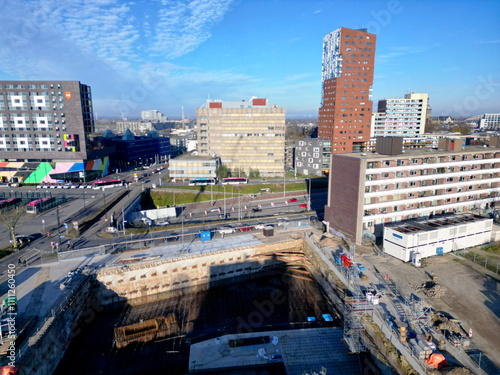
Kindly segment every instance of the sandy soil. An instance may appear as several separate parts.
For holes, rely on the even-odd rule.
[[[445,312],[460,320],[462,326],[466,331],[473,330],[473,343],[500,367],[500,276],[488,271],[481,267],[452,254],[447,254],[443,256],[425,259],[421,268],[417,268],[410,264],[406,264],[392,257],[385,258],[375,255],[373,251],[368,249],[357,249],[357,261],[374,272],[374,267],[383,274],[388,274],[395,282],[400,290],[408,296],[412,293],[429,304],[436,310]],[[439,284],[446,288],[446,293],[439,298],[430,298],[421,292],[417,291],[415,287],[431,280],[431,275],[436,276]]]

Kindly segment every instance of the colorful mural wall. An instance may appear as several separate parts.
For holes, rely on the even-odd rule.
[[[44,183],[54,183],[61,182],[61,180],[55,179],[50,175],[57,174],[61,174],[74,172],[93,171],[101,171],[103,176],[107,175],[109,166],[109,157],[104,157],[106,158],[83,162],[56,162],[52,163],[44,162],[39,163],[7,162],[0,162],[0,179],[4,182]]]

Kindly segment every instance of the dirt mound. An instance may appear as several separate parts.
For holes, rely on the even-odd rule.
[[[421,291],[426,295],[431,298],[439,298],[445,294],[447,289],[444,287],[438,284],[433,281],[427,281],[427,282],[421,285],[416,287],[416,291]]]
[[[446,330],[447,333],[462,336],[467,336],[467,332],[463,329],[457,321],[453,319],[450,319],[444,315],[438,312],[433,312],[431,315],[431,321],[436,330],[442,331]]]
[[[454,367],[452,368],[444,368],[440,370],[439,371],[440,374],[453,375],[470,375],[475,374],[467,368],[463,367]]]

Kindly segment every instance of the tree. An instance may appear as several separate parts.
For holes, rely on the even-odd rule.
[[[13,246],[13,252],[17,251],[18,247],[18,244],[16,240],[16,233],[15,228],[27,219],[26,212],[22,211],[24,210],[18,206],[9,210],[0,210],[0,223],[4,226],[9,230]]]
[[[234,177],[244,177],[245,175],[245,173],[243,169],[239,168],[235,168],[231,170],[231,176]]]
[[[217,168],[216,173],[216,174],[219,180],[223,180],[222,179],[227,177],[229,173],[227,166],[223,165],[221,165]]]
[[[258,169],[256,169],[250,168],[249,174],[249,178],[251,179],[255,179],[259,177],[260,174]]]

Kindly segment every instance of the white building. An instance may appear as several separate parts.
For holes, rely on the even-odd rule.
[[[162,113],[157,110],[146,110],[141,112],[141,116],[143,120],[146,120],[154,122],[167,122],[168,118],[163,115]]]
[[[412,261],[414,257],[425,258],[479,245],[490,242],[493,222],[493,219],[470,214],[462,214],[421,221],[410,221],[394,225],[386,225],[384,229],[384,252],[405,262]]]
[[[378,101],[378,109],[377,113],[373,113],[372,118],[371,137],[386,136],[392,136],[415,137],[424,134],[425,130],[426,120],[430,113],[428,94],[424,93],[413,93],[407,94],[403,98],[395,99],[386,99]]]
[[[479,122],[479,128],[482,129],[498,129],[500,126],[500,113],[491,114],[485,113]]]

